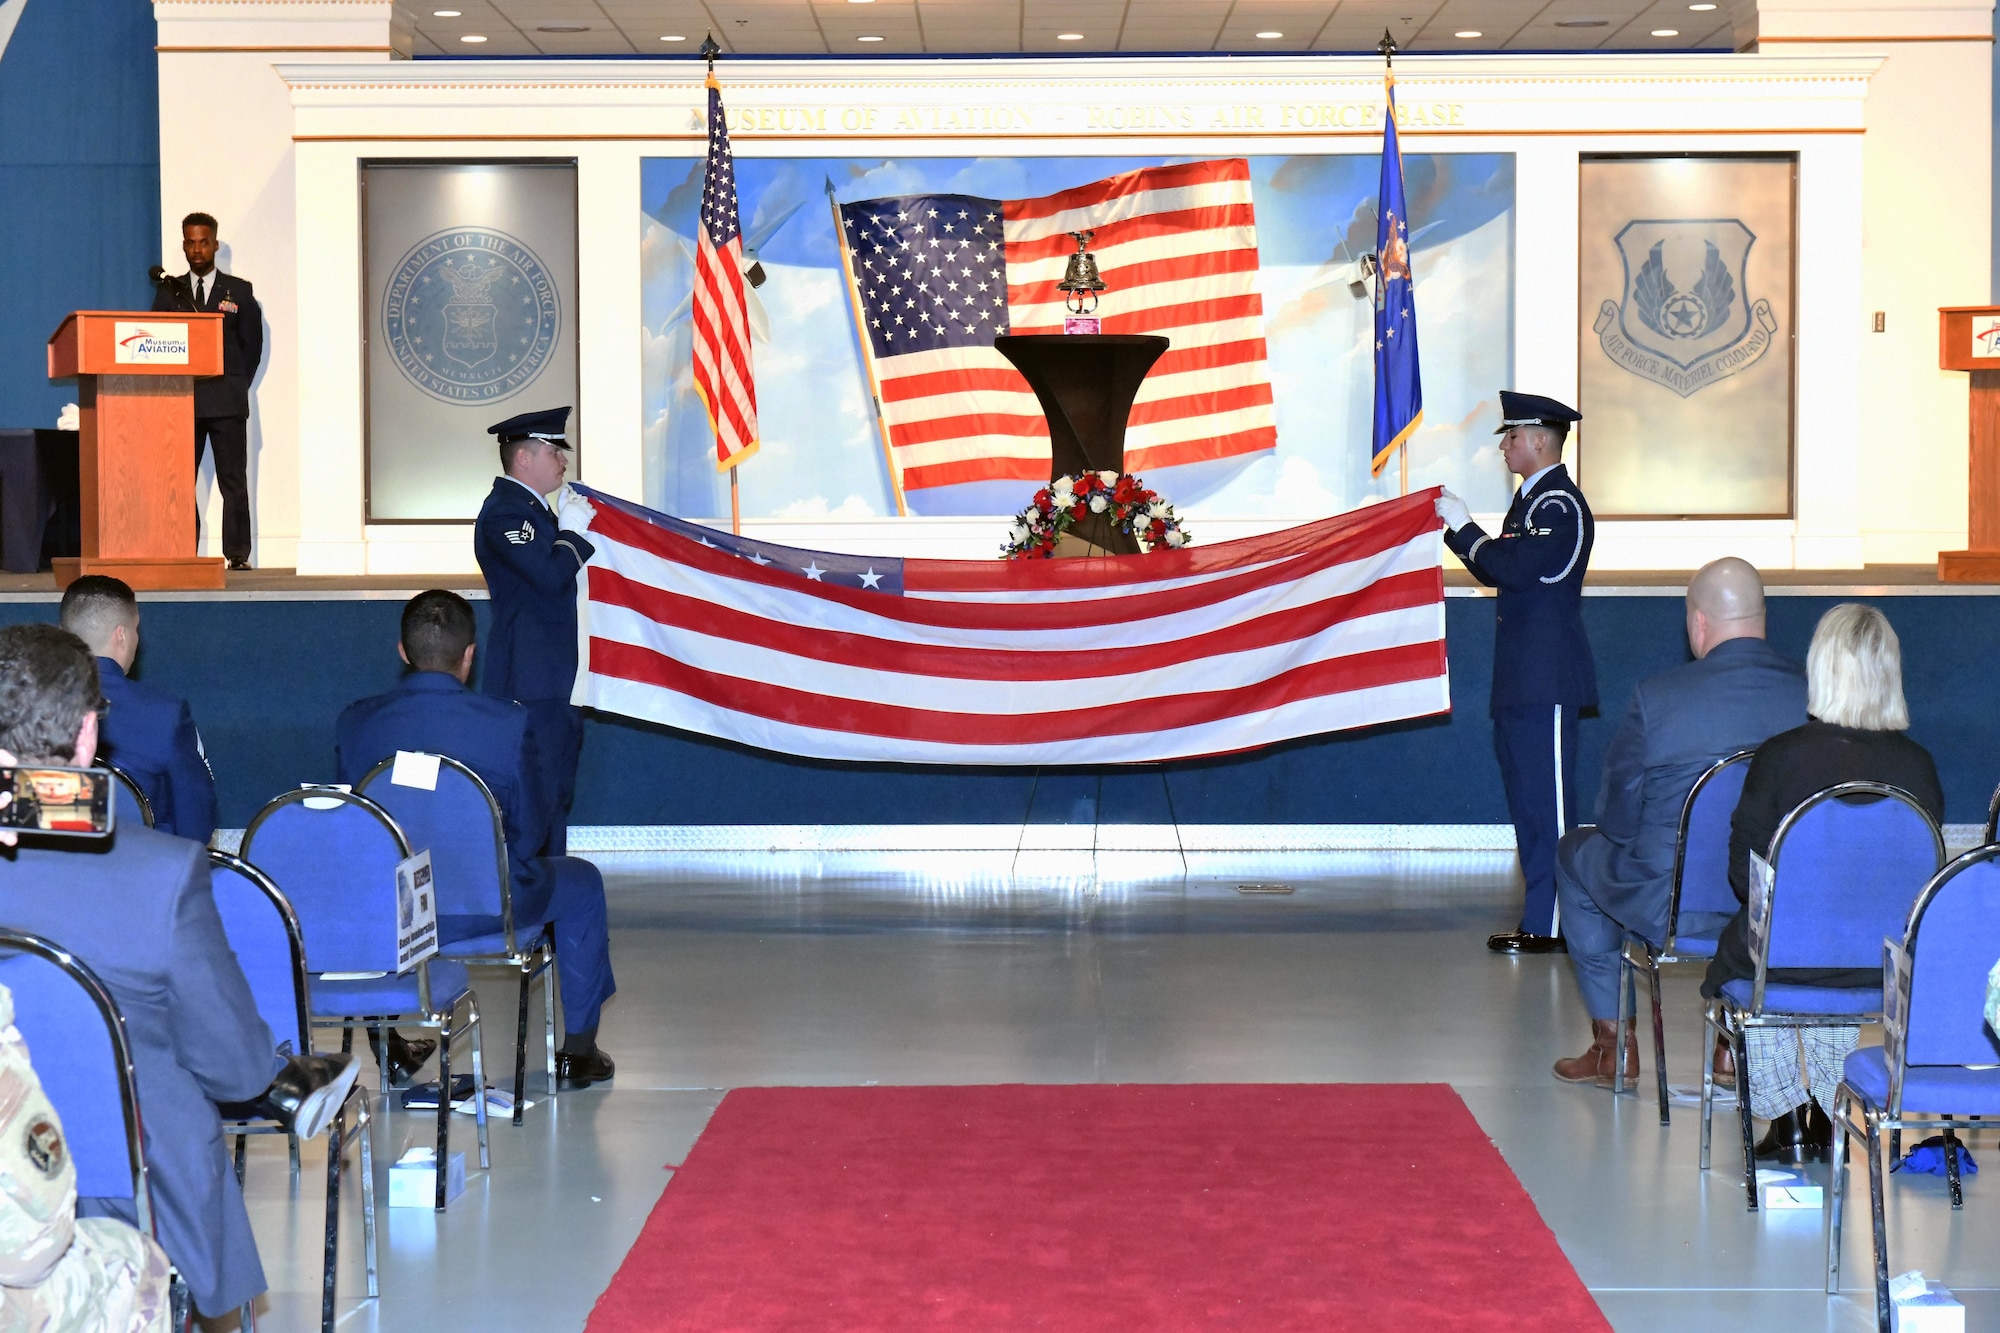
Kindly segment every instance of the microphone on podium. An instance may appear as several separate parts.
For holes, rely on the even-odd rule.
[[[168,274],[161,265],[155,264],[148,269],[149,279],[158,287],[165,287],[172,291],[191,311],[196,307],[192,294],[183,279],[175,275]]]

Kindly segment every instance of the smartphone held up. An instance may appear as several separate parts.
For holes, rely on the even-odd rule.
[[[112,776],[106,769],[23,765],[0,767],[0,791],[12,798],[0,807],[0,829],[47,835],[89,838],[106,838],[113,830]]]

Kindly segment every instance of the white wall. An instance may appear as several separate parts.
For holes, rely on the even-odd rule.
[[[280,60],[327,59],[376,64],[408,52],[407,37],[398,48],[392,36],[392,5],[381,0],[309,0],[305,3],[155,3],[159,35],[162,264],[182,272],[179,219],[191,210],[216,215],[224,250],[218,267],[251,280],[266,320],[265,362],[254,393],[250,441],[256,564],[265,567],[293,567],[300,528],[299,384],[296,190],[289,89],[274,67]],[[203,467],[204,554],[220,555],[220,502]]]
[[[1740,31],[1758,53],[1734,55],[1407,58],[1398,62],[1399,100],[1459,107],[1446,127],[1406,132],[1413,151],[1513,151],[1518,157],[1516,381],[1560,385],[1576,382],[1576,166],[1579,153],[1772,149],[1800,154],[1798,512],[1791,522],[1604,523],[1595,562],[1600,568],[1685,568],[1727,551],[1776,567],[1852,568],[1865,561],[1925,561],[1965,540],[1965,378],[1935,370],[1934,307],[1978,301],[1989,288],[1991,71],[1986,41],[1990,8],[1826,9],[1827,0],[1767,0]],[[266,296],[275,360],[261,387],[260,562],[322,573],[428,573],[472,568],[465,528],[366,528],[361,521],[357,164],[369,156],[574,156],[579,160],[583,418],[593,424],[584,480],[621,494],[640,495],[639,158],[700,152],[698,70],[686,62],[389,62],[400,46],[389,4],[230,2],[156,4],[162,28],[163,207],[169,221],[198,203],[221,216],[235,264]],[[729,89],[739,155],[989,153],[1376,151],[1376,131],[1298,110],[1374,106],[1380,69],[1372,59],[1188,59],[1171,61],[731,62]],[[758,525],[771,538],[835,549],[986,555],[992,526],[959,520],[875,521],[860,524]],[[1104,109],[1141,104],[1182,106],[1194,133],[1116,130]],[[287,50],[173,51],[175,45],[295,46]],[[204,126],[227,151],[190,150]],[[1209,523],[1216,539],[1256,526]],[[1879,308],[1889,331],[1865,332]]]

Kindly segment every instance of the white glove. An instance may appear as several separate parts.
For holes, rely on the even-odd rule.
[[[576,532],[587,532],[595,514],[595,508],[566,484],[557,492],[555,510],[559,526],[563,529]]]
[[[1448,490],[1444,490],[1434,502],[1436,515],[1444,522],[1448,529],[1454,532],[1471,521],[1470,510],[1463,500]]]

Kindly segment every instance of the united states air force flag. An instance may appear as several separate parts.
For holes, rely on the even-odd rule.
[[[1417,331],[1408,244],[1409,228],[1396,118],[1393,73],[1384,76],[1387,99],[1378,204],[1377,275],[1375,298],[1375,365],[1371,473],[1377,476],[1397,448],[1403,446],[1422,421],[1422,397]]]

